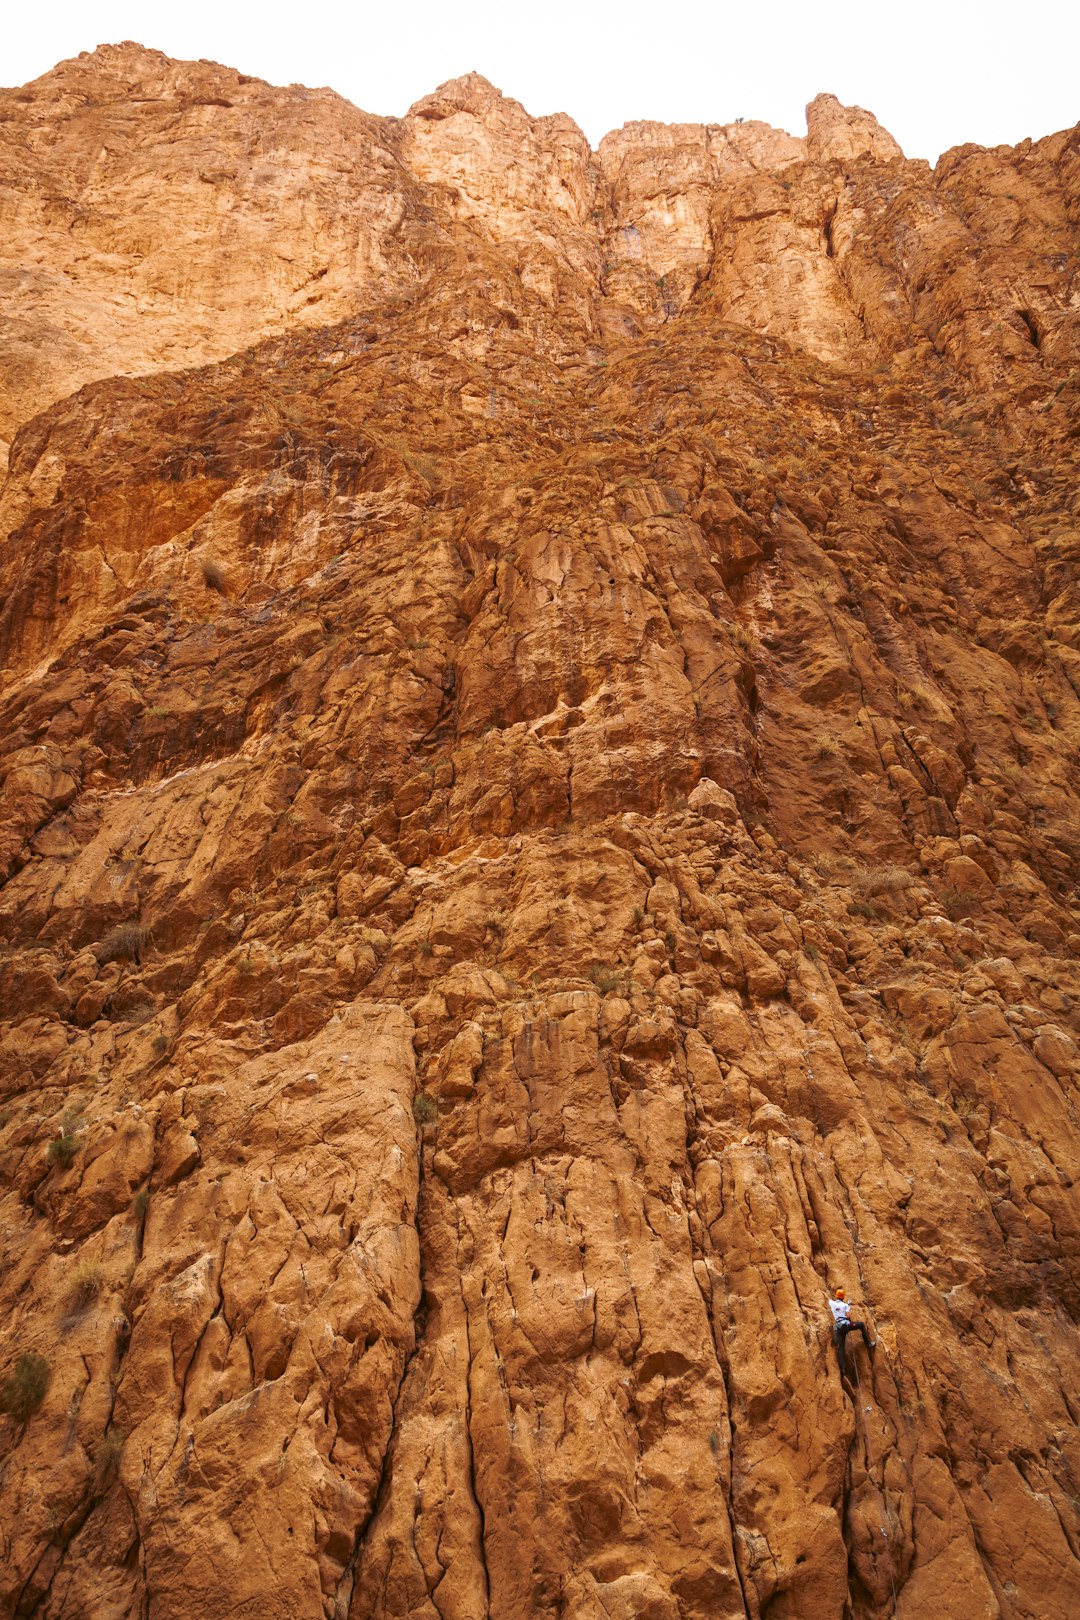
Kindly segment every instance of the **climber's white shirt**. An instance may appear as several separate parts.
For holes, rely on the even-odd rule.
[[[830,1299],[829,1303],[834,1317],[834,1322],[838,1323],[844,1320],[848,1320],[850,1316],[850,1305],[847,1301],[834,1299]]]

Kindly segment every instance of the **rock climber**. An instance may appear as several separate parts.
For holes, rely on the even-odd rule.
[[[842,1376],[847,1376],[846,1355],[846,1338],[851,1331],[859,1331],[872,1358],[876,1345],[876,1340],[871,1340],[864,1322],[852,1320],[850,1314],[851,1307],[842,1288],[837,1288],[829,1302],[834,1321],[834,1339],[837,1346]]]

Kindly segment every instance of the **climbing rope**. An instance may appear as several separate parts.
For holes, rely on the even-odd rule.
[[[891,1527],[888,1505],[883,1486],[878,1486],[883,1506],[883,1519],[881,1531],[886,1544],[886,1555],[893,1601],[893,1614],[897,1611],[898,1597],[893,1570],[892,1552],[889,1531]],[[871,1405],[863,1408],[859,1367],[857,1358],[855,1364],[855,1374],[858,1410],[862,1415],[862,1423],[864,1442],[869,1469],[874,1470],[876,1465],[870,1440],[869,1427],[866,1421],[865,1412],[872,1410]]]

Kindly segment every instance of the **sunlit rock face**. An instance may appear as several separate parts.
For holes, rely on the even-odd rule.
[[[818,96],[803,140],[760,125],[627,125],[592,150],[568,116],[534,118],[475,74],[443,86],[398,120],[129,45],[101,48],[0,99],[0,431],[9,461],[0,496],[0,1021],[0,1614],[94,1620],[480,1620],[1068,1620],[1080,1611],[1080,1443],[1077,1438],[1080,623],[1079,135],[910,163],[869,113]],[[878,1343],[840,1378],[827,1295],[840,1285]]]

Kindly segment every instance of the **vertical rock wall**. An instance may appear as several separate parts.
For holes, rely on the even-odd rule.
[[[11,455],[0,497],[0,939],[0,1404],[0,1613],[14,1616],[671,1620],[871,1620],[880,1616],[1065,1620],[1080,1608],[1077,1409],[1080,637],[1077,590],[1076,136],[910,164],[869,115],[819,97],[804,142],[760,126],[626,126],[592,153],[568,118],[534,120],[475,75],[443,87],[398,121],[125,45],[94,53],[3,99],[11,286],[3,404]],[[841,1380],[826,1298],[840,1284],[879,1345]]]

